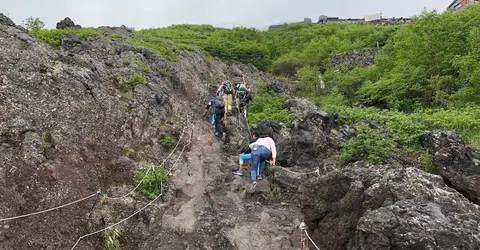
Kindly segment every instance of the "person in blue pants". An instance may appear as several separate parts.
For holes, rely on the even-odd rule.
[[[243,174],[243,165],[246,160],[250,160],[251,158],[251,149],[248,145],[243,151],[243,153],[239,158],[239,169],[233,174],[238,175],[242,176]],[[252,139],[249,144],[249,145],[257,141],[257,136],[254,134],[252,135]]]
[[[264,171],[265,165],[266,160],[272,159],[272,165],[276,165],[276,160],[277,154],[276,150],[275,143],[272,138],[268,137],[259,138],[256,142],[250,144],[250,148],[252,149],[251,158],[252,163],[251,170],[251,174],[252,184],[256,186],[257,180],[257,176],[258,174],[259,180],[263,179],[262,175]]]

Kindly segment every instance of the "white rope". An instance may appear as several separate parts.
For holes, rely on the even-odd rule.
[[[128,193],[122,196],[118,197],[105,197],[106,199],[115,200],[120,200],[125,198],[134,193],[140,186],[144,181],[148,175],[151,169],[152,170],[154,167],[154,165],[151,165],[141,180],[134,189],[133,189]],[[172,151],[164,160],[165,163],[173,154],[176,150],[181,141],[182,140],[185,133],[185,128],[188,126],[186,125],[185,125],[182,131],[182,133],[176,145]],[[187,115],[187,123],[188,121],[188,113]]]
[[[153,166],[152,164],[148,169],[147,171],[140,182],[137,185],[137,186],[128,193],[122,196],[118,197],[111,197],[105,196],[106,199],[113,200],[119,200],[123,199],[132,194],[137,190],[146,178],[151,170],[152,170]]]
[[[194,127],[193,123],[192,126],[192,128],[189,141],[183,148],[176,160],[170,169],[167,174],[167,176],[171,174],[171,173],[175,168],[175,167],[183,153],[187,146],[189,146],[191,144],[193,135]]]
[[[0,222],[5,221],[7,221],[22,218],[36,215],[48,212],[55,210],[72,205],[88,199],[93,197],[97,194],[96,193],[91,195],[66,204],[62,205],[52,208],[36,212],[18,216],[0,219]]]
[[[306,235],[310,241],[315,247],[317,250],[321,250],[320,249],[314,242],[310,237],[307,231],[308,230],[304,230],[304,231]]]
[[[280,166],[272,165],[272,168],[278,168],[285,171],[293,174],[302,175],[307,175],[317,173],[319,176],[320,174],[319,169],[318,167],[315,171],[309,172],[295,172],[288,169]],[[271,164],[270,160],[269,162],[268,160],[267,162]]]
[[[76,247],[81,240],[89,236],[91,236],[99,233],[118,225],[131,218],[139,213],[145,209],[149,206],[153,204],[159,197],[163,196],[163,194],[160,194],[153,200],[139,210],[127,217],[111,225],[99,230],[95,231],[91,233],[86,234],[78,238],[78,239],[71,249],[72,250]]]
[[[155,202],[159,197],[163,196],[163,182],[161,182],[161,193],[153,200],[142,208],[131,215],[109,226],[91,233],[83,235],[84,236],[79,237],[75,244],[74,245],[71,249],[72,250],[77,246],[82,239],[92,235],[97,234],[115,226],[116,226],[131,218]],[[192,125],[192,128],[189,143],[184,146],[179,156],[172,166],[172,167],[167,174],[168,175],[172,172],[181,156],[183,153],[186,147],[191,144],[192,139],[193,135],[194,125]],[[185,126],[182,133],[182,137],[183,135],[186,127]],[[173,152],[168,156],[169,158],[173,153]],[[187,124],[188,122],[188,114],[187,116]],[[180,139],[179,142],[181,141]],[[177,145],[178,147],[178,142]]]

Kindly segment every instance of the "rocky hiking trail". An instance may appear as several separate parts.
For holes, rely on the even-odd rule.
[[[248,176],[234,176],[232,170],[237,168],[238,156],[225,153],[223,142],[213,135],[211,125],[203,119],[195,122],[195,132],[189,150],[174,173],[173,182],[179,196],[173,200],[173,206],[167,209],[163,215],[162,222],[162,230],[167,230],[172,237],[169,244],[161,249],[295,249],[300,246],[301,233],[298,228],[302,216],[298,208],[293,205],[275,203],[269,204],[259,201],[251,194],[247,194],[249,183]],[[259,187],[264,186],[260,196],[266,196],[269,190],[268,181],[263,181],[263,185],[259,183]],[[185,234],[185,237],[178,237],[179,234]]]
[[[229,249],[302,249],[300,224],[304,220],[309,234],[319,249],[432,249],[439,250],[462,249],[480,249],[480,174],[472,153],[455,131],[443,130],[426,132],[423,139],[440,171],[440,175],[427,174],[410,160],[393,158],[380,166],[369,166],[358,162],[347,168],[338,167],[339,144],[355,135],[355,131],[348,127],[336,125],[336,115],[326,113],[307,100],[295,98],[289,86],[249,65],[219,61],[198,52],[178,50],[173,43],[164,42],[176,50],[176,61],[170,61],[148,50],[122,41],[100,37],[83,39],[67,33],[62,37],[60,46],[55,48],[36,40],[5,16],[0,14],[0,221],[0,249],[54,250],[59,249],[105,249],[104,230],[115,225],[123,231],[119,238],[121,250],[188,249],[192,250]],[[257,82],[264,82],[268,90],[289,95],[282,107],[295,116],[289,124],[265,120],[248,128],[245,118],[235,114],[228,117],[227,136],[225,142],[214,136],[210,118],[201,116],[204,106],[220,81],[226,79],[242,80],[243,75],[255,94]],[[241,148],[249,139],[249,130],[272,135],[277,145],[279,168],[269,168],[265,180],[259,182],[254,192],[249,192],[250,184],[248,170],[241,176],[234,176]],[[133,173],[148,170],[141,164],[146,160],[160,165],[167,158],[166,170],[173,174],[162,195],[153,200],[138,192]],[[126,90],[123,80],[135,74],[142,74],[146,81]],[[175,138],[177,145],[174,150],[165,147],[161,141],[168,137]],[[109,32],[131,32],[121,27],[113,29],[102,27]],[[105,196],[97,201],[94,195],[99,189]],[[310,250],[317,248],[306,241]],[[5,220],[30,213],[25,217]]]

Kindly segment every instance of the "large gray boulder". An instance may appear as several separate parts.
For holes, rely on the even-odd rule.
[[[67,17],[63,20],[62,20],[56,24],[56,29],[64,29],[62,30],[71,29],[79,29],[83,28],[79,25],[77,25],[68,17]]]
[[[288,167],[300,167],[308,169],[315,169],[323,164],[323,160],[327,158],[335,151],[334,142],[329,133],[329,128],[334,124],[335,116],[319,109],[311,103],[303,99],[293,99],[285,101],[283,107],[296,116],[291,123],[281,123],[270,121],[263,121],[256,125],[252,126],[252,131],[260,135],[270,136],[275,140],[277,149],[277,161],[280,165]]]
[[[440,175],[445,179],[446,183],[452,186],[469,199],[477,204],[480,204],[480,168],[474,165],[474,157],[470,149],[465,144],[458,133],[452,130],[435,130],[433,131],[429,131],[424,134],[422,140],[424,145],[428,147],[433,155],[433,164],[438,167]]]
[[[372,168],[353,168],[333,171],[324,176],[315,178],[294,178],[287,175],[278,175],[273,183],[289,183],[289,186],[282,185],[284,191],[291,200],[299,203],[312,238],[321,249],[446,249],[480,249],[480,240],[477,236],[480,232],[480,207],[470,202],[458,192],[444,184],[440,176],[428,174],[415,167],[401,168],[397,166],[379,166]]]

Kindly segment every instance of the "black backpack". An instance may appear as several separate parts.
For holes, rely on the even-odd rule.
[[[215,105],[215,109],[224,109],[225,105],[225,103],[223,99],[216,99],[215,102],[214,107]]]
[[[232,84],[231,84],[228,80],[223,82],[224,84],[224,94],[232,94],[233,92]]]

